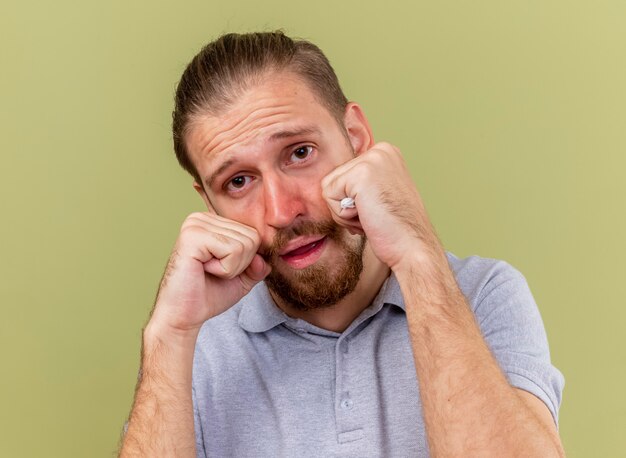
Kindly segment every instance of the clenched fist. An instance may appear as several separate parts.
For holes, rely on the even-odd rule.
[[[260,245],[260,239],[256,230],[250,227],[209,212],[198,212],[188,216],[182,226],[162,279],[156,301],[151,323],[166,327],[176,331],[191,331],[199,329],[205,321],[223,312],[236,303],[251,290],[254,285],[265,278],[271,270],[269,266],[257,252]]]
[[[322,180],[322,191],[334,220],[353,233],[364,233],[367,237],[374,254],[396,273],[415,264],[416,260],[440,264],[445,267],[447,262],[444,250],[431,224],[420,195],[412,181],[400,150],[389,143],[381,142],[335,169]],[[341,208],[341,200],[347,196],[353,198],[355,202],[354,208]]]

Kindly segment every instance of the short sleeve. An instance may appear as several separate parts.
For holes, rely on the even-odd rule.
[[[203,437],[201,421],[197,405],[196,392],[192,383],[192,396],[194,416],[194,430],[195,434],[196,456],[198,458],[206,458],[206,453],[204,445],[204,441]]]
[[[529,392],[541,399],[549,409],[558,428],[558,416],[564,385],[564,376],[551,362],[548,342],[543,322],[539,310],[525,278],[517,269],[503,261],[498,261],[490,270],[488,278],[478,296],[474,312],[484,338],[511,385]]]

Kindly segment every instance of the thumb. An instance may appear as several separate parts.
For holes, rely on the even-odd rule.
[[[257,283],[263,280],[271,271],[271,267],[264,260],[259,254],[255,254],[250,264],[247,268],[241,275],[241,279],[246,289],[249,290]]]

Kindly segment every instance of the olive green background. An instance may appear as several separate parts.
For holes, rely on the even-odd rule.
[[[404,153],[433,222],[446,248],[459,256],[478,255],[506,260],[524,273],[542,313],[550,341],[553,360],[567,378],[560,424],[566,450],[571,457],[624,457],[626,421],[624,334],[626,283],[624,279],[626,168],[626,1],[391,1],[241,2],[63,1],[50,2],[2,1],[0,13],[0,163],[1,223],[0,301],[0,457],[112,457],[131,404],[138,366],[140,334],[171,247],[186,214],[204,207],[174,157],[169,134],[174,86],[186,63],[204,43],[224,32],[284,29],[287,33],[314,41],[327,53],[349,98],[362,103],[377,138],[396,144]]]

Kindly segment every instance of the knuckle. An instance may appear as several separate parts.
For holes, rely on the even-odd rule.
[[[246,238],[245,236],[243,243],[244,243],[244,247],[247,252],[250,252],[255,250],[256,245],[255,241],[252,236],[247,236]]]
[[[188,215],[183,222],[181,226],[181,229],[189,226],[198,224],[198,220],[203,220],[204,218],[203,214],[198,212],[195,212]]]
[[[245,247],[244,243],[240,240],[236,239],[232,239],[231,246],[231,252],[235,255],[240,256],[244,253],[245,249]]]
[[[330,174],[322,178],[321,182],[322,189],[323,189],[329,185],[330,181],[332,178]]]
[[[235,265],[232,261],[232,256],[229,256],[221,260],[221,262],[224,272],[221,276],[226,279],[230,279],[234,278],[237,274],[236,270],[235,269]]]
[[[186,228],[190,227],[193,223],[193,221],[188,218],[186,218],[181,225],[180,230],[180,232],[184,231]]]
[[[369,162],[362,162],[356,165],[355,168],[360,176],[365,182],[369,182],[375,175],[378,167],[378,161],[373,161]]]
[[[259,240],[259,237],[258,232],[255,228],[249,227],[249,229],[244,232],[242,232],[243,236],[243,240],[248,241],[253,245]]]
[[[258,247],[261,243],[260,234],[259,236],[258,232],[254,231],[251,235],[250,238],[254,247]]]
[[[214,240],[220,244],[228,244],[229,240],[225,235],[216,232],[212,232],[211,234]]]
[[[180,234],[180,238],[183,239],[188,239],[194,236],[199,233],[199,228],[196,226],[192,224],[185,224],[181,229]]]
[[[187,219],[197,219],[204,220],[206,217],[206,215],[200,212],[194,212],[189,215],[188,215]]]
[[[400,149],[394,145],[390,143],[384,141],[375,145],[375,150],[378,154],[378,156],[383,157],[387,157],[390,155],[401,155]]]
[[[373,156],[371,160],[368,164],[368,166],[373,167],[379,168],[384,166],[388,161],[389,160],[388,155],[389,154],[384,151],[380,150],[378,150]]]
[[[229,269],[228,268],[225,277],[225,278],[230,280],[234,278],[239,274],[232,268]]]

